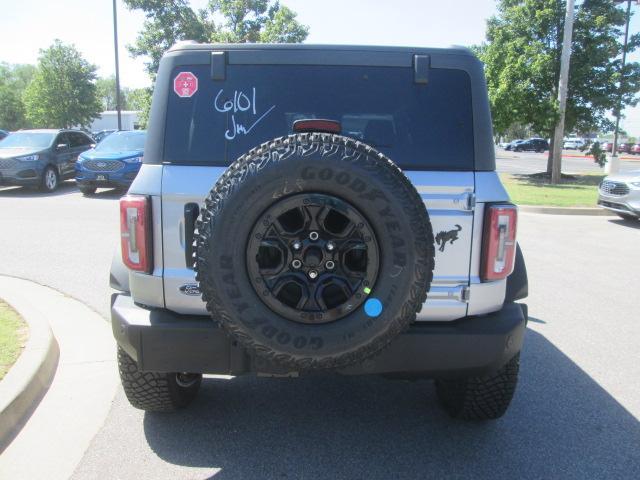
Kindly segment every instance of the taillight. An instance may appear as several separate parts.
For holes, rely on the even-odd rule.
[[[146,196],[130,195],[120,198],[120,215],[122,260],[127,267],[132,270],[150,273],[153,267],[152,263],[151,212],[150,201]]]
[[[510,204],[487,205],[485,210],[482,257],[481,276],[483,281],[491,281],[505,278],[513,272],[516,245],[517,207]]]
[[[295,133],[310,132],[319,132],[340,134],[341,130],[341,123],[335,120],[323,119],[300,119],[293,122],[292,129]]]

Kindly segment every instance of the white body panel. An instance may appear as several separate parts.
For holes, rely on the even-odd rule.
[[[484,202],[507,201],[508,197],[495,172],[444,172],[412,171],[406,173],[421,196],[427,208],[437,242],[433,282],[426,301],[417,317],[418,321],[450,321],[472,314],[487,313],[501,309],[504,299],[506,281],[480,283],[479,276]],[[224,171],[225,167],[161,166],[143,165],[141,172],[130,189],[131,193],[153,195],[154,239],[154,275],[129,274],[133,298],[141,304],[163,307],[181,314],[207,314],[200,296],[187,294],[179,288],[195,282],[195,274],[185,260],[185,240],[184,207],[187,203],[201,204],[211,188]]]
[[[472,206],[472,201],[474,190],[474,172],[406,172],[421,196],[428,211],[436,243],[434,276],[427,300],[417,318],[418,320],[437,321],[451,320],[467,316],[466,289],[469,284],[469,265],[471,253],[474,220]],[[438,235],[445,236],[452,231],[451,240],[442,239],[438,243]]]

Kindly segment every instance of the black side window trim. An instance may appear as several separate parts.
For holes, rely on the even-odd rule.
[[[59,144],[65,144],[70,145],[70,140],[67,132],[62,132],[58,134],[54,143],[54,147],[55,147]]]

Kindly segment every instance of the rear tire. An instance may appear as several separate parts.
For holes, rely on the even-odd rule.
[[[441,404],[451,417],[469,420],[483,420],[496,419],[504,415],[513,397],[517,383],[519,368],[519,352],[510,361],[494,374],[478,377],[468,377],[459,379],[443,380],[436,380],[436,391]]]
[[[155,372],[144,372],[139,370],[137,364],[122,348],[118,346],[117,358],[121,382],[126,395],[131,405],[136,408],[147,411],[160,412],[172,412],[188,406],[195,398],[201,383],[202,375],[198,374],[165,373]]]

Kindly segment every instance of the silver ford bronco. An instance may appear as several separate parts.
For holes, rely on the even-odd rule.
[[[465,48],[442,49],[297,45],[209,45],[189,43],[175,46],[162,58],[155,86],[142,168],[121,204],[121,250],[112,265],[112,321],[123,388],[132,406],[151,411],[171,411],[188,405],[196,396],[203,374],[297,376],[325,370],[344,375],[374,374],[435,379],[439,401],[451,416],[470,419],[494,419],[504,414],[514,393],[527,317],[526,305],[514,302],[528,296],[524,259],[516,243],[517,212],[496,174],[490,112],[482,64]]]

